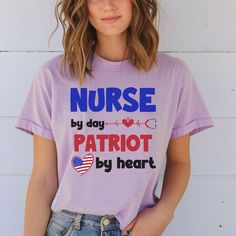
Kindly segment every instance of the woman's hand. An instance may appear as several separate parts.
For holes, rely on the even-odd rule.
[[[164,205],[158,205],[158,204],[154,207],[145,209],[135,217],[135,218],[130,224],[126,226],[124,230],[131,230],[131,236],[161,236],[167,226],[171,221],[173,218],[174,214],[173,210],[172,210],[167,207],[162,206]]]

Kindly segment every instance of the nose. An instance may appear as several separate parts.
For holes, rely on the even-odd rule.
[[[107,11],[114,10],[115,6],[114,8],[113,0],[103,0],[104,10]]]

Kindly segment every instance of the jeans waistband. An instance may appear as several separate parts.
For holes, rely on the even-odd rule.
[[[98,215],[88,214],[70,211],[65,209],[58,212],[56,212],[52,211],[52,218],[54,214],[55,215],[59,215],[68,219],[70,219],[74,221],[74,228],[78,229],[79,230],[81,226],[81,225],[85,225],[93,227],[98,229],[102,231],[105,230],[116,230],[120,229],[120,224],[116,217],[113,215]],[[128,235],[129,231],[121,230],[122,231],[122,235]]]
[[[93,222],[94,225],[100,225],[101,221],[104,222],[104,220],[107,219],[105,224],[106,226],[110,225],[119,227],[119,223],[115,216],[113,215],[99,215],[89,214],[74,212],[66,210],[63,210],[57,213],[66,217],[68,217],[72,219],[75,219],[86,222],[86,223],[91,222]],[[108,223],[110,224],[107,224]]]

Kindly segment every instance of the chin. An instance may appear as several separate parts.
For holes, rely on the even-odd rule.
[[[101,34],[109,36],[116,35],[118,35],[123,33],[128,29],[123,29],[121,30],[111,30],[109,31],[110,30],[107,31],[102,30],[104,31],[100,31]]]

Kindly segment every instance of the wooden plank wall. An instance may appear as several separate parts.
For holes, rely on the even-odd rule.
[[[175,213],[175,217],[166,230],[163,236],[232,236],[236,235],[236,85],[236,30],[234,22],[236,22],[236,0],[230,0],[222,1],[218,0],[162,0],[160,36],[161,40],[159,50],[184,59],[191,69],[194,77],[206,101],[216,126],[191,138],[191,148],[192,172],[187,190]],[[32,165],[32,137],[16,130],[14,126],[17,117],[22,107],[27,92],[38,67],[47,60],[62,52],[61,39],[62,31],[61,27],[54,35],[49,46],[48,41],[50,34],[56,26],[56,21],[54,15],[55,0],[24,0],[20,1],[12,0],[0,0],[0,69],[1,73],[0,86],[0,138],[1,142],[0,189],[0,219],[1,235],[9,235],[22,236],[25,196]],[[163,174],[156,193],[160,194]]]

